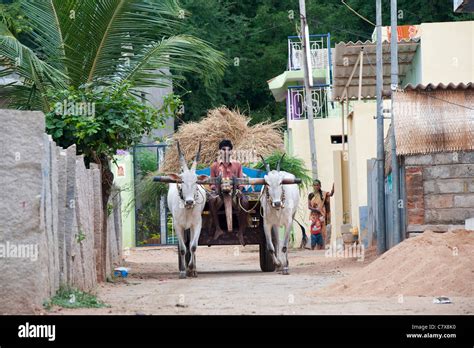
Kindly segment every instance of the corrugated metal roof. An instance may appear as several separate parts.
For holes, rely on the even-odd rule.
[[[333,99],[338,100],[343,96],[345,87],[356,64],[362,49],[364,53],[363,58],[362,85],[361,96],[365,99],[374,99],[376,96],[376,43],[371,41],[361,41],[353,42],[352,41],[345,43],[343,42],[336,44],[335,51],[334,76],[333,81]],[[401,40],[398,44],[398,51],[399,73],[400,81],[407,74],[414,56],[419,45],[420,38],[408,40]],[[390,42],[384,41],[382,46],[383,58],[383,94],[388,95],[390,92],[391,79],[390,54]],[[348,88],[347,94],[349,99],[358,98],[359,90],[359,67],[357,67]]]
[[[474,83],[470,82],[466,84],[462,83],[456,84],[452,83],[446,84],[446,85],[442,83],[436,84],[431,84],[431,83],[426,85],[420,84],[415,85],[409,84],[404,87],[405,90],[422,90],[426,91],[437,90],[459,90],[474,89]]]
[[[336,44],[336,46],[338,45],[353,46],[361,45],[365,46],[370,45],[376,45],[376,41],[369,40],[363,41],[359,40],[355,42],[351,41],[345,42],[342,41]],[[417,37],[416,38],[408,39],[403,39],[399,40],[398,44],[404,44],[408,43],[419,42],[421,38]],[[383,45],[391,43],[387,40],[382,41]]]

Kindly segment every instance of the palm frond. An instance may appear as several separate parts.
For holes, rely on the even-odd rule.
[[[64,72],[66,71],[64,59],[66,57],[65,50],[65,44],[62,26],[67,20],[72,21],[67,15],[72,8],[71,1],[63,1],[43,0],[41,1],[22,1],[21,4],[23,11],[28,14],[28,18],[32,25],[32,30],[29,34],[34,45],[34,49],[36,54],[43,59],[47,59],[49,64],[56,69]]]
[[[14,72],[18,74],[22,88],[12,87],[6,88],[2,93],[6,95],[21,90],[23,100],[25,87],[33,89],[30,102],[37,106],[39,100],[44,111],[47,105],[46,92],[49,87],[61,88],[91,85],[98,87],[130,80],[136,90],[145,87],[170,85],[171,73],[174,80],[179,79],[182,72],[193,72],[200,75],[207,81],[222,75],[226,64],[223,55],[205,42],[192,36],[178,35],[184,28],[183,16],[185,13],[176,0],[46,0],[38,1],[22,0],[22,8],[27,14],[32,30],[26,34],[28,46],[21,42],[10,33],[5,23],[0,23],[0,64],[7,68],[0,72],[0,77]]]
[[[21,43],[8,29],[5,24],[0,22],[0,64],[5,67],[0,73],[0,77],[4,77],[15,73],[20,81],[24,88],[34,88],[39,90],[40,94],[50,86],[64,89],[67,85],[67,76],[63,73],[39,58],[33,50]],[[2,85],[2,89],[9,89],[9,91],[1,92],[7,94],[17,89],[12,89]],[[46,110],[47,103],[43,103],[41,109]]]
[[[130,58],[129,67],[125,65],[120,66],[110,79],[127,80],[131,81],[135,86],[144,87],[153,86],[161,81],[164,83],[171,78],[168,69],[173,69],[173,79],[181,77],[177,73],[192,72],[202,76],[206,79],[212,79],[213,76],[222,76],[226,64],[222,53],[214,49],[202,40],[190,36],[180,35],[164,39],[158,42],[145,47],[136,55]],[[188,64],[191,60],[194,64]]]
[[[176,1],[172,0],[150,1],[108,0],[102,1],[82,0],[77,10],[74,25],[70,27],[66,42],[70,48],[74,47],[77,52],[88,52],[86,56],[82,55],[82,75],[80,79],[76,78],[76,83],[90,83],[100,78],[111,77],[119,66],[126,64],[130,58],[136,55],[146,46],[176,32],[182,23],[179,17],[180,9]],[[85,26],[88,30],[84,30]]]
[[[42,110],[43,104],[40,96],[37,90],[30,85],[26,86],[17,82],[14,82],[9,84],[1,86],[0,91],[0,99],[2,102],[2,107],[6,106],[10,108],[26,110]]]

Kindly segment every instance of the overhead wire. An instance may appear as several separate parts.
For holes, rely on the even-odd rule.
[[[375,27],[376,25],[372,22],[363,16],[361,15],[346,3],[345,2],[344,0],[341,0],[342,3],[354,13],[360,18],[367,22],[368,23]]]

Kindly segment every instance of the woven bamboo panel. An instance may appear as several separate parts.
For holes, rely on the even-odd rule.
[[[474,150],[474,92],[471,88],[466,90],[451,90],[415,91],[396,92],[394,96],[395,128],[397,155],[418,154],[449,151]]]

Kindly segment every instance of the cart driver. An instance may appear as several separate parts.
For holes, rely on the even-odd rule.
[[[240,162],[231,160],[233,146],[231,140],[225,139],[219,143],[219,158],[210,166],[210,177],[216,177],[220,176],[231,178],[234,176],[240,178],[244,177],[243,176],[242,166]],[[248,201],[246,196],[242,192],[244,185],[239,185],[235,194],[236,199],[233,200],[233,208],[237,213],[239,228],[238,234],[239,242],[243,245],[245,245],[243,234],[248,223],[248,218],[247,213],[239,207],[238,198],[240,198],[240,203],[246,211],[248,208]],[[211,187],[211,191],[208,195],[209,206],[214,223],[215,229],[214,240],[218,239],[224,232],[220,226],[217,212],[223,204],[223,200],[219,193],[218,188],[214,183]]]

